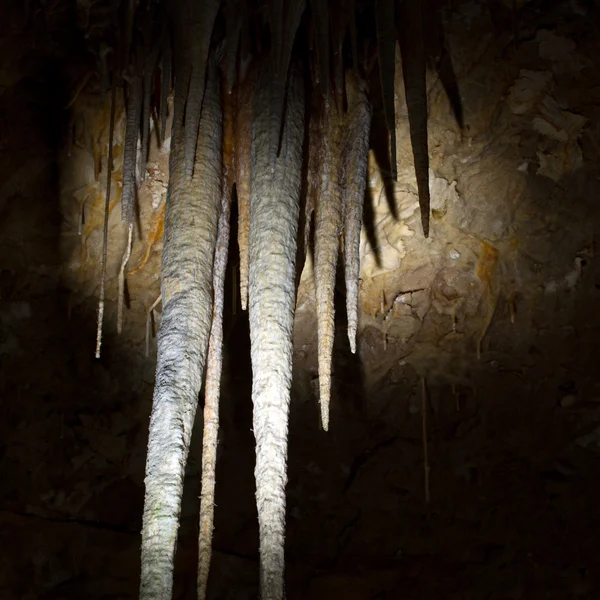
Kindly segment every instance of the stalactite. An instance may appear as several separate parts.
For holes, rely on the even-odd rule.
[[[348,15],[345,11],[340,10],[336,18],[331,23],[331,31],[332,45],[331,49],[332,55],[332,75],[335,81],[334,90],[338,107],[338,112],[342,113],[345,105],[344,76],[345,64],[343,52],[344,40],[345,40],[348,27]]]
[[[141,78],[138,73],[128,75],[129,83],[128,87],[129,93],[127,105],[127,114],[125,140],[123,155],[123,168],[122,177],[123,183],[121,201],[123,222],[129,225],[133,220],[137,190],[136,172],[137,152],[137,146],[140,127],[140,113],[142,101],[142,85]]]
[[[190,7],[190,18],[191,22],[187,25],[190,29],[192,43],[191,47],[192,53],[192,60],[188,94],[187,98],[185,116],[185,166],[187,178],[191,178],[193,171],[197,139],[205,88],[206,67],[214,24],[220,4],[219,0],[204,0],[200,2],[192,3]]]
[[[166,129],[168,114],[168,96],[171,89],[172,78],[171,69],[171,42],[168,29],[165,30],[162,45],[161,68],[161,85],[160,108],[160,143],[164,143],[166,133]]]
[[[329,88],[330,47],[329,34],[330,25],[329,20],[328,0],[311,0],[310,4],[313,15],[313,19],[315,22],[317,42],[317,54],[319,66],[319,80],[321,92],[325,97],[328,94]]]
[[[112,50],[111,46],[104,41],[100,42],[98,61],[99,59],[100,82],[100,90],[102,94],[107,93],[109,86],[109,72],[108,68],[107,59],[108,55],[111,54]]]
[[[173,563],[180,513],[184,474],[210,334],[213,301],[212,286],[214,249],[216,244],[218,214],[222,197],[221,140],[221,110],[216,67],[210,67],[195,154],[195,167],[191,181],[186,175],[185,168],[183,116],[177,111],[183,108],[182,96],[187,96],[187,85],[181,79],[176,87],[175,110],[170,160],[170,176],[167,200],[162,268],[162,293],[163,309],[158,341],[156,380],[150,424],[146,471],[146,490],[143,521],[140,600],[163,600],[172,598]],[[185,74],[187,56],[183,44],[176,58],[176,66]]]
[[[133,35],[135,11],[139,0],[124,0],[125,8],[125,14],[123,28],[123,42],[121,47],[122,51],[122,54],[120,62],[123,65],[128,65],[130,61],[130,57]]]
[[[131,255],[133,236],[133,222],[128,223],[128,232],[126,245],[121,264],[118,277],[118,296],[117,319],[117,332],[122,334],[123,314],[125,295],[125,270]]]
[[[236,71],[238,48],[239,50],[242,28],[242,24],[246,15],[244,0],[227,0],[226,7],[226,47],[225,51],[226,75],[226,85],[227,93],[231,94],[234,86]]]
[[[110,110],[109,133],[106,184],[106,192],[104,209],[103,226],[102,256],[101,265],[101,281],[97,320],[97,328],[95,357],[100,359],[105,299],[106,280],[108,249],[108,224],[110,209],[110,203],[112,179],[112,166],[116,102],[116,76],[114,73],[111,89]]]
[[[379,69],[382,92],[384,113],[387,127],[390,137],[390,160],[393,180],[397,182],[396,134],[395,111],[394,107],[395,51],[396,38],[394,16],[394,11],[395,0],[375,0],[375,9]]]
[[[315,115],[311,115],[309,123],[308,142],[308,162],[307,171],[306,194],[304,209],[303,230],[303,250],[305,258],[309,249],[311,229],[315,205],[320,183],[321,134],[321,124],[319,118]]]
[[[424,24],[423,5],[421,0],[406,0],[401,6],[401,33],[400,38],[402,63],[411,141],[418,191],[422,225],[424,236],[429,237],[430,206],[429,177],[429,163],[427,129],[426,59],[424,44]]]
[[[260,542],[260,596],[262,600],[282,600],[284,595],[284,548],[287,469],[287,446],[289,407],[292,372],[292,339],[295,303],[295,265],[304,133],[304,114],[303,79],[295,67],[291,73],[287,96],[287,116],[284,123],[280,155],[275,164],[275,170],[271,169],[274,139],[270,129],[273,123],[273,107],[272,94],[278,94],[271,73],[265,71],[257,90],[256,107],[253,125],[251,222],[250,235],[249,311],[252,367],[253,430],[256,442],[256,460],[255,473]]]
[[[355,70],[359,69],[358,54],[358,36],[356,22],[355,4],[354,0],[345,0],[343,5],[347,8],[348,15],[350,36],[353,65],[352,65]]]
[[[276,143],[272,145],[274,152],[272,156],[270,168],[274,170],[274,162],[280,151],[284,125],[284,115],[285,95],[287,78],[292,49],[298,27],[305,8],[305,0],[290,0],[284,4],[279,0],[271,0],[272,9],[276,15],[271,17],[278,28],[280,4],[284,7],[282,18],[282,31],[274,31],[274,46],[271,51],[274,63],[274,82],[271,97],[271,114],[272,122],[270,130]],[[277,36],[283,36],[280,41]]]
[[[248,299],[249,256],[250,197],[251,193],[251,156],[253,109],[253,98],[255,93],[256,79],[256,69],[251,69],[246,79],[238,84],[235,137],[235,176],[238,205],[238,242],[240,261],[240,298],[242,310],[246,310]]]
[[[142,82],[143,86],[142,104],[141,147],[141,154],[139,164],[139,181],[143,182],[146,176],[146,171],[149,147],[149,131],[150,125],[152,80],[160,49],[160,40],[153,41],[152,21],[151,18],[152,13],[150,13],[150,21],[146,28],[145,34],[146,38],[145,43],[145,57]]]
[[[349,342],[352,353],[356,352],[356,336],[358,320],[358,284],[360,264],[360,238],[367,173],[370,129],[372,110],[367,95],[367,84],[353,70],[346,73],[346,88],[348,111],[345,119],[344,136],[344,245],[346,296],[346,302]]]
[[[284,39],[284,0],[268,0],[268,12],[271,36],[271,49],[272,71],[276,78],[280,76],[282,67],[282,59]]]
[[[198,594],[199,600],[205,600],[207,592],[207,586],[212,550],[212,537],[214,518],[214,496],[216,476],[217,445],[219,425],[219,401],[222,364],[224,285],[227,260],[229,236],[230,201],[224,193],[218,227],[218,233],[213,276],[214,300],[212,324],[209,345],[205,383],[204,425],[202,457],[202,486],[199,523]]]
[[[213,270],[213,312],[204,389],[205,393],[202,462],[202,480],[199,527],[198,590],[198,600],[206,599],[207,586],[212,550],[212,537],[214,517],[214,504],[219,416],[220,386],[222,369],[223,313],[230,230],[230,218],[231,198],[234,178],[233,165],[233,97],[227,93],[226,84],[225,89],[221,96],[224,102],[223,121],[223,189]]]
[[[158,296],[148,309],[146,315],[145,341],[145,357],[148,358],[150,353],[150,346],[151,328],[153,320],[154,311],[160,302],[162,298],[160,294]]]
[[[318,333],[318,355],[321,420],[324,431],[328,431],[331,387],[332,357],[335,325],[334,294],[340,234],[342,225],[343,206],[342,181],[342,119],[341,108],[331,93],[325,101],[322,132],[322,150],[319,185],[315,208],[315,275]],[[337,86],[337,91],[340,95],[342,90]]]

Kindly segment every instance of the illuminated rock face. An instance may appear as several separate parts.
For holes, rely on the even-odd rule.
[[[598,42],[580,32],[577,17],[564,17],[559,27],[527,21],[515,56],[509,32],[498,33],[484,9],[468,2],[449,20],[447,35],[463,105],[465,131],[460,134],[438,78],[428,77],[432,212],[430,240],[422,237],[401,79],[396,82],[398,183],[386,189],[389,175],[380,168],[384,138],[376,113],[361,250],[358,357],[349,354],[344,324],[343,285],[338,282],[330,436],[318,436],[316,308],[310,255],[302,276],[296,314],[288,512],[288,597],[371,597],[385,588],[395,598],[408,589],[418,596],[453,597],[470,588],[512,597],[530,588],[527,550],[559,597],[587,593],[586,560],[598,550],[586,529],[598,501],[593,485],[595,399],[599,396],[594,377],[597,267],[594,246],[598,233],[597,131],[599,74],[592,61]],[[42,233],[52,218],[35,203],[53,188],[36,183],[46,178],[47,156],[7,156],[25,123],[8,122],[16,132],[6,145],[2,194],[5,204],[2,286],[3,312],[3,380],[12,409],[2,438],[9,441],[6,492],[16,516],[4,515],[6,529],[35,542],[34,591],[80,597],[85,576],[95,583],[111,574],[101,593],[135,596],[145,441],[156,346],[150,337],[150,358],[145,360],[146,311],[158,297],[170,139],[159,150],[153,129],[147,178],[140,188],[140,239],[135,239],[127,277],[129,301],[122,337],[115,337],[117,276],[127,238],[120,222],[119,190],[124,128],[122,100],[118,103],[110,234],[108,302],[104,362],[93,363],[94,305],[99,283],[104,182],[108,136],[108,104],[83,91],[71,110],[73,138],[61,155],[60,231],[47,246],[60,242],[60,254],[47,252]],[[253,446],[250,420],[247,330],[232,283],[235,264],[228,273],[225,324],[226,345],[214,564],[215,593],[255,588],[257,539],[252,482]],[[425,376],[430,390],[431,519],[423,524],[424,498],[419,375]],[[183,505],[180,583],[196,578],[193,549],[197,502],[193,497]],[[59,278],[72,297],[56,316],[47,303]],[[190,486],[198,477],[199,449],[191,449]],[[24,576],[15,576],[9,597],[23,597]],[[517,575],[514,582],[504,581],[496,572],[503,563]],[[568,499],[564,488],[581,481],[578,499]],[[447,570],[448,558],[466,570],[468,578]],[[40,317],[55,325],[48,335],[39,334]],[[35,407],[50,389],[52,410]],[[86,529],[86,522],[103,522],[109,530]],[[51,519],[79,521],[64,528]],[[49,559],[64,553],[64,564]]]
[[[566,94],[560,86],[580,75],[589,61],[568,36],[542,29],[522,47],[520,60],[498,57],[506,38],[496,34],[489,16],[480,10],[471,15],[468,30],[478,35],[464,36],[467,4],[447,21],[448,44],[463,105],[465,128],[461,134],[440,78],[431,73],[428,78],[432,239],[422,237],[401,73],[396,80],[398,183],[393,183],[381,159],[386,152],[380,114],[374,116],[374,146],[369,159],[367,204],[361,239],[359,351],[364,362],[383,360],[387,366],[367,376],[375,381],[400,357],[419,371],[445,371],[450,381],[465,369],[478,368],[477,353],[494,350],[493,336],[486,338],[491,324],[504,330],[504,323],[518,324],[520,344],[531,325],[532,311],[577,286],[581,261],[592,241],[591,220],[584,215],[594,202],[570,183],[582,179],[586,168],[581,145],[593,150],[589,119],[573,93]],[[108,105],[83,93],[73,107],[74,138],[70,156],[63,157],[63,248],[68,267],[66,283],[84,297],[93,296],[98,284],[104,185],[94,177],[94,163],[104,169],[108,135]],[[149,308],[159,295],[160,261],[168,169],[169,136],[161,149],[152,130],[147,177],[139,192],[141,239],[135,239],[127,279],[132,306],[125,319],[134,320],[141,307]],[[312,258],[309,254],[299,290],[297,340],[303,356],[314,358],[315,305]],[[126,241],[117,210],[110,213],[109,296],[115,299],[117,273]],[[114,152],[113,208],[118,207],[125,119],[119,102]]]

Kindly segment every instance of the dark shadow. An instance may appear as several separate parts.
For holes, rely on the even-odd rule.
[[[332,359],[332,383],[330,409],[329,431],[324,433],[321,424],[318,377],[316,372],[304,373],[304,378],[308,380],[309,388],[293,389],[289,433],[286,544],[286,562],[291,571],[300,564],[303,570],[333,570],[342,558],[353,528],[361,517],[361,508],[347,507],[350,512],[349,524],[341,523],[340,533],[334,541],[328,540],[329,550],[322,547],[316,554],[311,549],[308,554],[301,552],[307,540],[305,526],[299,515],[306,510],[305,486],[310,486],[319,481],[327,481],[327,490],[331,489],[330,482],[337,481],[339,474],[339,465],[333,457],[342,456],[346,453],[344,438],[348,428],[367,430],[366,401],[363,367],[359,354],[352,354],[348,343],[343,259],[339,259],[334,294],[335,320],[335,335]],[[330,512],[337,499],[326,492],[319,492],[322,522],[334,520]],[[296,590],[296,597],[311,597],[300,595]],[[298,387],[298,377],[294,384]]]
[[[464,113],[458,83],[451,56],[447,48],[446,38],[441,17],[441,2],[437,0],[434,3],[425,4],[427,29],[427,35],[425,39],[425,49],[427,62],[430,68],[435,70],[446,93],[458,126],[462,130],[464,126]]]
[[[366,393],[362,363],[360,359],[360,332],[357,333],[357,353],[353,354],[350,349],[347,331],[347,318],[345,284],[343,257],[341,255],[337,266],[336,286],[334,292],[335,324],[335,336],[332,365],[332,404],[338,403],[339,409],[344,411],[349,410],[355,417],[362,418],[365,414],[365,405]]]
[[[309,252],[313,253],[314,247],[311,247],[312,231],[306,247],[304,241],[304,232],[307,222],[306,208],[309,201],[308,197],[309,187],[308,181],[309,177],[309,153],[311,105],[310,99],[312,98],[312,84],[309,69],[303,69],[305,88],[305,96],[307,100],[305,104],[304,127],[304,135],[303,142],[304,146],[302,168],[302,174],[300,196],[299,219],[297,241],[296,266],[296,273],[295,288],[297,293],[304,265]]]
[[[258,561],[258,525],[256,509],[254,472],[255,456],[255,441],[253,433],[252,376],[248,311],[242,311],[239,292],[239,250],[237,241],[238,221],[237,201],[232,206],[228,265],[225,283],[223,365],[221,382],[219,446],[217,452],[215,527],[213,546],[217,552],[227,549],[227,554],[236,555],[237,559],[253,561]],[[258,562],[249,569],[258,583]],[[218,587],[216,569],[211,569],[211,576],[217,585],[211,587],[214,592]],[[238,584],[243,587],[241,582],[230,585],[234,588]]]
[[[378,111],[373,114],[370,133],[370,147],[374,153],[375,159],[379,167],[384,185],[385,195],[389,210],[394,219],[398,220],[398,214],[394,199],[394,184],[392,176],[392,171],[388,146],[388,142],[389,136],[384,116],[382,111]]]
[[[0,414],[0,469],[3,473],[0,495],[0,527],[11,540],[11,552],[0,571],[2,595],[50,599],[92,597],[113,586],[118,597],[137,598],[141,518],[143,507],[144,462],[134,458],[145,449],[153,385],[138,378],[145,364],[116,334],[114,302],[107,302],[101,359],[94,359],[97,299],[84,299],[64,283],[65,259],[61,251],[67,237],[66,229],[76,237],[77,224],[65,221],[77,211],[61,206],[61,153],[68,137],[69,111],[65,109],[76,87],[90,66],[82,41],[69,29],[63,35],[61,19],[71,18],[70,9],[46,12],[35,7],[37,23],[48,17],[42,30],[15,32],[15,48],[28,47],[19,65],[19,78],[3,89],[0,100],[3,127],[0,136],[0,314]],[[32,561],[22,553],[23,544],[34,544],[41,561],[56,560],[49,573],[62,573],[42,583],[26,566],[27,576],[20,569]],[[17,186],[4,185],[20,172]],[[54,45],[60,35],[62,55]],[[110,441],[107,446],[98,442],[103,435]]]
[[[374,200],[369,184],[365,188],[365,195],[363,207],[363,226],[364,226],[368,241],[374,253],[376,264],[379,268],[381,265],[381,251],[377,241],[375,219],[373,207]]]

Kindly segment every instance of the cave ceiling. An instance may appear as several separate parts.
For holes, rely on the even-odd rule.
[[[393,180],[388,155],[388,138],[377,73],[372,74],[371,88],[374,104],[364,220],[360,238],[359,317],[358,350],[368,379],[375,383],[401,363],[455,383],[482,366],[481,351],[502,352],[501,345],[526,344],[536,330],[534,314],[537,306],[544,310],[575,291],[593,247],[595,222],[587,216],[592,197],[569,199],[579,191],[570,182],[581,178],[586,166],[584,155],[595,156],[594,93],[596,84],[591,56],[593,40],[573,40],[578,2],[556,11],[564,20],[558,28],[536,3],[521,3],[523,12],[514,23],[509,4],[469,2],[442,11],[443,33],[444,66],[452,70],[459,97],[447,84],[454,80],[433,66],[428,69],[427,88],[431,205],[431,236],[423,237],[399,48],[397,44],[394,90],[397,182]],[[66,284],[74,293],[74,303],[97,295],[101,277],[102,233],[111,95],[100,93],[101,69],[85,71],[74,67],[70,120],[61,162],[61,210],[65,217],[61,237]],[[167,186],[170,136],[161,144],[157,113],[150,121],[149,151],[145,177],[138,190],[138,226],[126,270],[129,310],[125,310],[125,322],[143,320],[152,306],[153,323],[160,320],[160,267]],[[110,210],[107,273],[108,327],[115,327],[119,272],[127,242],[127,228],[122,226],[119,204],[126,122],[122,93],[117,94],[113,154],[113,199]],[[308,250],[298,291],[296,339],[297,363],[316,374],[314,326],[316,306],[312,250]],[[98,53],[98,41],[106,32],[100,16],[109,10],[101,3],[80,3],[79,24],[88,34],[90,49]],[[233,245],[227,284],[233,286],[240,259]],[[336,287],[341,313],[345,313],[343,278]],[[241,311],[239,296],[227,306],[233,316]],[[518,28],[520,40],[516,54],[512,24]],[[349,347],[341,336],[335,347],[343,352]],[[345,314],[341,314],[338,329],[345,328]]]

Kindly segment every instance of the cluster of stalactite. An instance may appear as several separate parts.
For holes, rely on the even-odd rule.
[[[163,310],[158,342],[157,368],[147,456],[145,505],[143,518],[140,598],[170,600],[185,466],[202,383],[205,393],[198,579],[198,596],[205,598],[211,554],[221,367],[223,299],[232,202],[237,202],[241,306],[249,310],[252,370],[253,429],[256,441],[256,492],[260,537],[260,591],[262,600],[281,600],[284,596],[284,552],[287,437],[292,365],[292,331],[299,270],[313,240],[317,306],[321,418],[324,430],[328,428],[334,324],[334,289],[339,249],[344,257],[349,346],[355,352],[358,315],[359,247],[374,96],[380,99],[388,130],[392,171],[395,178],[395,48],[399,37],[424,234],[428,236],[429,206],[422,0],[359,2],[349,0],[249,0],[125,0],[115,8],[116,37],[100,51],[105,88],[112,88],[111,147],[116,87],[126,88],[127,114],[123,163],[122,218],[129,235],[119,279],[122,292],[135,222],[137,191],[146,174],[151,119],[155,120],[161,144],[167,137],[168,96],[174,94],[161,282]],[[105,224],[97,348],[100,354],[108,230]],[[111,171],[109,155],[107,190]]]

